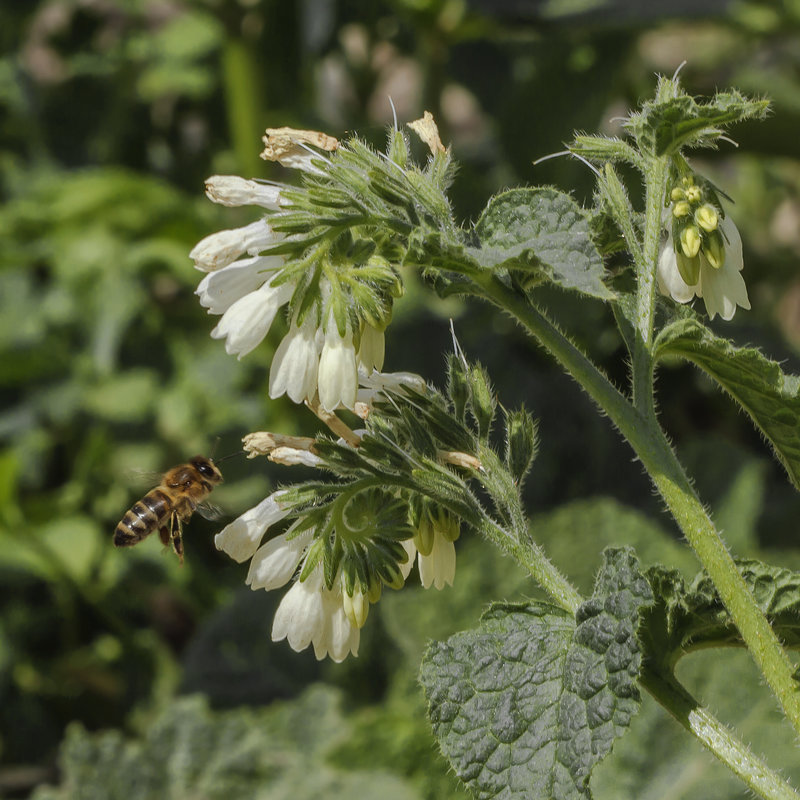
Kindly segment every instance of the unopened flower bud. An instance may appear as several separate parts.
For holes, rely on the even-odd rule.
[[[670,196],[671,202],[676,202],[685,198],[685,192],[680,187],[676,187],[671,190]]]
[[[693,185],[686,189],[685,195],[687,200],[691,203],[695,203],[699,202],[702,197],[702,192],[699,186]]]
[[[414,535],[414,542],[419,553],[424,556],[428,556],[432,552],[435,532],[431,521],[427,515],[423,514]]]
[[[718,214],[716,209],[711,204],[706,203],[695,211],[694,219],[697,225],[705,231],[709,233],[718,228]]]
[[[706,241],[703,248],[703,254],[714,269],[719,269],[723,266],[725,259],[725,251],[724,242],[719,231],[712,231],[707,237]]]
[[[376,603],[380,600],[382,592],[382,583],[378,580],[373,580],[370,585],[366,596],[370,603]]]
[[[673,205],[672,213],[675,218],[679,218],[687,216],[690,212],[690,207],[689,203],[685,200],[680,200]]]
[[[363,593],[358,583],[353,589],[352,597],[343,587],[342,594],[342,603],[345,614],[352,625],[361,628],[365,624],[369,610],[369,602],[367,598]]]
[[[699,230],[695,225],[686,225],[680,232],[679,238],[682,252],[687,258],[694,258],[699,252],[702,242]]]

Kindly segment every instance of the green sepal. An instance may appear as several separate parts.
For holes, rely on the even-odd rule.
[[[470,409],[476,423],[479,437],[484,441],[488,440],[496,406],[496,398],[487,373],[481,365],[475,364],[470,367],[467,379],[470,391]]]
[[[641,169],[643,164],[641,156],[630,144],[618,138],[598,135],[576,134],[574,140],[567,146],[570,153],[588,160],[598,162],[625,163]]]
[[[521,408],[513,411],[505,411],[506,444],[505,463],[518,485],[522,483],[536,456],[538,447],[537,423],[525,409]]]
[[[389,159],[395,164],[404,169],[409,161],[409,143],[407,137],[404,132],[390,127],[388,132],[387,153]]]
[[[447,358],[447,373],[448,379],[447,392],[453,406],[454,415],[459,422],[464,422],[466,410],[469,399],[469,386],[467,381],[466,368],[463,360],[457,353],[448,353]]]

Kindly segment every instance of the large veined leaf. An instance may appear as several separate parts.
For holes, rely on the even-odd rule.
[[[264,708],[244,708],[223,712],[211,711],[202,696],[184,697],[172,702],[139,740],[131,740],[117,730],[91,734],[78,724],[70,725],[60,751],[61,782],[58,787],[41,786],[34,794],[36,800],[196,800],[247,800],[325,797],[380,797],[384,800],[416,800],[419,796],[401,777],[377,770],[349,770],[327,762],[329,751],[348,737],[348,724],[341,711],[338,692],[324,687],[312,687],[296,700]]]
[[[701,572],[688,585],[676,571],[657,566],[649,569],[647,575],[655,596],[655,603],[645,613],[641,631],[642,639],[647,642],[652,656],[671,669],[680,657],[692,650],[716,646],[730,646],[741,645],[741,637],[712,582],[705,572]],[[786,646],[800,647],[800,573],[754,560],[737,560],[737,566],[760,608]]]
[[[480,241],[480,248],[467,248],[472,257],[485,267],[502,267],[531,272],[536,276],[545,278],[565,288],[573,289],[601,299],[612,299],[613,293],[603,284],[604,270],[602,257],[591,239],[588,217],[569,195],[548,187],[529,187],[508,190],[493,197],[482,214],[476,226],[476,233]]]
[[[641,659],[636,633],[641,609],[650,601],[651,592],[630,549],[608,549],[591,598],[580,606],[575,617],[547,603],[497,604],[488,611],[478,628],[431,645],[422,664],[421,678],[429,703],[429,714],[443,751],[459,775],[479,798],[570,800],[590,797],[589,776],[594,766],[609,753],[616,738],[623,734],[639,707],[639,693],[636,685]]]
[[[662,330],[656,341],[656,358],[672,355],[687,359],[705,371],[738,402],[773,446],[776,456],[783,465],[795,487],[800,488],[800,376],[786,375],[777,363],[768,359],[756,348],[737,348],[726,339],[716,336],[696,319],[686,318],[672,323]]]

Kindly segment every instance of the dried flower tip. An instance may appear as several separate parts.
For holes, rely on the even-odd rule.
[[[230,175],[216,175],[208,178],[205,183],[206,194],[209,199],[219,204],[231,207],[235,207],[247,205],[258,205],[262,207],[276,210],[281,206],[280,187]]]
[[[268,455],[277,448],[284,447],[314,452],[314,439],[309,437],[294,436],[264,431],[257,431],[242,437],[243,448],[248,454],[247,458],[254,458],[261,455]]]
[[[340,144],[337,139],[321,132],[295,129],[288,127],[268,128],[262,138],[265,148],[261,155],[262,160],[277,161],[286,166],[293,166],[292,160],[299,156],[306,157],[309,152],[301,145],[306,144],[330,152],[335,151]]]
[[[482,471],[482,466],[480,460],[474,456],[462,452],[454,451],[448,451],[438,450],[437,455],[438,459],[443,463],[453,464],[451,465]]]
[[[272,450],[268,455],[268,459],[273,462],[287,466],[301,465],[311,467],[319,467],[322,463],[322,459],[318,456],[308,450],[294,448],[286,446],[280,446]]]
[[[438,128],[431,113],[425,110],[423,118],[408,123],[408,127],[412,129],[429,148],[432,154],[441,153],[445,153],[446,149],[442,143],[439,135]]]
[[[371,409],[369,404],[361,401],[357,401],[354,405],[353,411],[357,416],[363,420],[367,420],[370,414]]]

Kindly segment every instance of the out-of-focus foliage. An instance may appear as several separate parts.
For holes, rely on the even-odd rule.
[[[462,536],[454,589],[434,594],[411,588],[385,598],[364,632],[359,660],[324,667],[268,641],[274,598],[242,589],[243,570],[213,551],[213,524],[192,519],[184,569],[152,539],[127,552],[113,550],[112,528],[131,504],[158,480],[132,477],[133,470],[160,471],[198,452],[229,453],[251,429],[313,432],[286,402],[266,402],[267,367],[282,330],[240,363],[227,356],[192,294],[198,278],[186,254],[208,232],[253,221],[243,211],[214,208],[202,195],[202,178],[218,172],[288,180],[257,159],[263,127],[285,125],[357,133],[379,145],[392,118],[390,96],[401,121],[432,111],[461,166],[452,191],[458,216],[476,219],[491,194],[504,185],[553,184],[587,201],[592,180],[582,165],[562,158],[534,166],[533,159],[562,149],[574,129],[615,133],[621,116],[651,90],[655,71],[671,73],[686,59],[682,77],[689,92],[703,94],[725,85],[774,99],[772,119],[740,128],[740,147],[704,154],[704,168],[735,202],[753,311],[736,316],[736,338],[792,362],[800,348],[800,160],[796,132],[800,119],[800,13],[794,3],[708,3],[704,17],[676,17],[675,3],[647,3],[647,15],[612,1],[582,12],[575,3],[467,3],[460,0],[388,0],[372,3],[259,0],[34,0],[0,7],[0,796],[25,796],[41,781],[59,782],[54,757],[70,721],[61,786],[41,796],[109,796],[71,793],[76,772],[90,758],[127,758],[150,776],[223,775],[254,784],[282,756],[270,798],[293,785],[304,751],[291,749],[314,719],[308,703],[319,700],[337,734],[312,752],[326,796],[373,795],[379,769],[381,792],[399,797],[463,797],[435,750],[414,678],[425,642],[472,626],[489,598],[519,599],[536,591],[508,562]],[[541,421],[541,447],[526,489],[537,539],[583,591],[589,590],[604,545],[633,543],[645,566],[659,560],[697,571],[681,544],[661,532],[649,485],[593,406],[510,326],[481,307],[429,301],[412,278],[389,331],[387,368],[415,370],[442,384],[450,316],[465,349],[488,366],[505,405],[526,404]],[[797,567],[797,495],[734,408],[690,367],[661,366],[659,388],[661,415],[737,556],[757,556],[763,546],[787,548],[774,561]],[[715,764],[647,698],[643,712],[596,776],[595,796],[661,797],[666,785],[687,798],[712,779],[720,797],[738,797]],[[719,666],[695,654],[681,668],[700,694],[791,774],[790,736],[769,724],[772,702],[746,665],[726,655]],[[546,299],[581,344],[621,382],[622,346],[598,302],[595,313],[571,313],[570,296],[553,290]],[[214,497],[229,517],[250,506],[286,475],[258,463],[232,460]],[[192,728],[221,754],[204,773],[182,752],[144,757],[164,733],[174,746]],[[210,711],[198,700],[174,700],[180,691],[205,693],[214,708],[284,701],[281,707],[233,713]],[[303,693],[306,684],[319,678],[338,685],[342,704],[329,693]],[[737,692],[718,692],[715,670],[735,670]],[[137,746],[117,735],[84,732],[127,725],[139,736]],[[611,499],[557,504],[604,493],[639,509],[624,511]],[[696,780],[674,788],[689,763]]]

